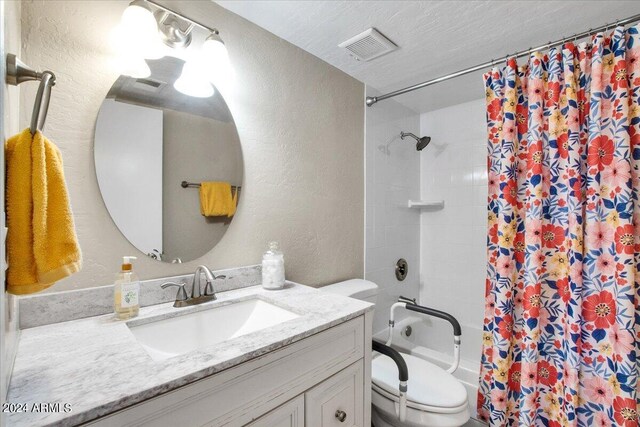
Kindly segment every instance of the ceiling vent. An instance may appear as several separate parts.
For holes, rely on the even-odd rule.
[[[372,27],[358,35],[344,42],[339,44],[339,47],[347,49],[350,55],[359,61],[369,61],[395,50],[399,47],[382,34]]]

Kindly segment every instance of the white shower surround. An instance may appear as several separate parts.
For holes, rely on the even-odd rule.
[[[416,151],[414,139],[400,140],[400,131],[419,133],[419,114],[391,100],[366,110],[366,142],[365,146],[366,176],[366,237],[365,278],[379,285],[379,292],[374,319],[373,332],[378,332],[386,328],[390,306],[396,301],[399,295],[416,298],[419,293],[420,212],[407,207],[408,199],[418,199],[420,190],[420,153]],[[395,264],[399,258],[405,258],[409,265],[407,278],[401,282],[395,278]],[[368,91],[367,95],[375,95]]]
[[[484,295],[486,271],[486,248],[487,194],[485,100],[481,99],[426,113],[421,115],[421,133],[432,136],[432,144],[421,153],[421,197],[428,200],[437,199],[446,201],[443,210],[421,213],[420,300],[422,304],[448,312],[458,319],[462,327],[462,345],[461,356],[465,365],[479,369],[484,311]],[[418,344],[428,343],[429,348],[446,355],[452,355],[450,324],[436,320],[429,323],[423,330],[425,335]]]

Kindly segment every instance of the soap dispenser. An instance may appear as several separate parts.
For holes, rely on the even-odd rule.
[[[262,263],[262,286],[266,289],[283,289],[285,282],[284,257],[282,252],[279,249],[278,242],[273,241],[269,243],[269,249],[264,253]]]
[[[122,261],[121,270],[116,277],[114,293],[114,311],[117,318],[121,320],[131,319],[139,314],[139,291],[140,283],[138,277],[133,271],[131,260],[138,259],[133,256],[125,256]]]

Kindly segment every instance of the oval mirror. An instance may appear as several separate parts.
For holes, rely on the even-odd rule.
[[[243,169],[241,147],[234,120],[223,98],[217,90],[208,98],[192,97],[177,91],[173,84],[181,73],[185,61],[174,57],[167,56],[157,60],[147,60],[151,73],[149,78],[137,78],[121,75],[112,86],[101,106],[96,123],[94,146],[95,169],[101,194],[110,215],[119,230],[141,252],[157,260],[178,263],[202,257],[218,243],[230,225],[241,188]],[[205,183],[204,192],[209,195],[201,200],[201,183]]]

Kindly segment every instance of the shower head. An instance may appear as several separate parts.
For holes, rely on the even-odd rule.
[[[403,139],[408,136],[414,138],[417,142],[416,147],[417,151],[421,151],[422,150],[430,143],[431,139],[431,137],[427,136],[422,137],[418,137],[412,133],[402,131],[400,137],[401,135],[401,139]]]

